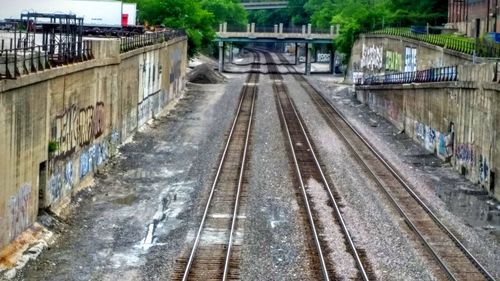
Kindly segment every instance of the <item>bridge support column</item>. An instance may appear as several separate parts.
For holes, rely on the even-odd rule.
[[[335,50],[332,46],[330,49],[330,70],[331,74],[334,74],[335,72]]]
[[[299,52],[299,44],[297,43],[295,43],[295,65],[298,65],[299,63],[299,56],[298,58]]]
[[[218,70],[221,74],[223,72],[224,68],[224,43],[223,41],[219,41],[219,63]]]
[[[234,48],[233,50],[234,45],[235,44],[231,43],[230,48],[230,54],[229,61],[230,59],[229,63],[233,63],[234,57],[234,53],[233,55],[234,50]]]
[[[311,73],[311,57],[312,47],[312,43],[306,43],[306,56],[305,71],[305,75],[310,75]]]
[[[255,23],[251,23],[251,33],[255,33]]]

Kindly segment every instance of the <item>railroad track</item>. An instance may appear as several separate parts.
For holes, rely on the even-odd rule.
[[[288,95],[288,90],[284,83],[281,75],[278,70],[276,65],[270,64],[269,67],[271,79],[273,80],[273,90],[277,99],[278,110],[280,113],[280,119],[285,130],[289,146],[289,150],[293,159],[296,175],[299,183],[307,218],[309,222],[319,262],[319,269],[324,280],[342,280],[341,272],[336,268],[336,261],[331,258],[330,253],[336,251],[344,251],[340,249],[332,249],[326,240],[328,235],[323,231],[324,225],[320,218],[323,214],[315,210],[312,195],[310,194],[314,188],[315,183],[319,183],[327,194],[328,200],[328,206],[331,207],[332,219],[341,229],[343,241],[348,252],[354,261],[357,271],[355,278],[357,280],[375,280],[375,275],[363,251],[357,249],[351,237],[337,203],[338,197],[336,193],[330,186],[324,174],[319,160],[316,154],[307,132],[295,107]],[[274,61],[269,53],[264,53],[267,62]]]
[[[216,175],[210,190],[206,206],[190,252],[187,257],[178,259],[172,280],[239,280],[239,267],[245,214],[241,212],[246,203],[246,194],[245,167],[248,157],[248,148],[252,123],[255,101],[258,89],[259,74],[249,74],[242,91],[236,115],[232,124]]]
[[[477,260],[458,239],[418,196],[406,182],[393,166],[383,158],[381,154],[357,131],[323,94],[312,86],[303,76],[294,74],[293,76],[310,96],[316,107],[326,119],[329,125],[343,140],[361,165],[365,167],[370,177],[376,181],[379,187],[387,196],[398,211],[404,218],[407,224],[416,234],[422,243],[450,280],[496,280]]]

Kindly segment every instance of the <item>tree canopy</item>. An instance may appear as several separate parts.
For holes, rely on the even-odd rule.
[[[239,0],[134,0],[130,0],[138,3],[140,21],[146,21],[152,25],[164,25],[167,27],[185,29],[188,36],[188,41],[189,47],[188,51],[190,56],[195,54],[204,47],[211,46],[218,24],[222,22],[238,26],[242,26],[247,24],[247,16],[246,12],[239,2]]]
[[[427,25],[425,24],[437,25],[446,22],[447,12],[447,1],[424,0],[310,0],[290,0],[288,8],[280,11],[267,10],[251,12],[249,19],[259,25],[266,25],[271,26],[282,21],[286,26],[300,25],[311,23],[314,27],[327,28],[331,25],[340,25],[340,34],[336,40],[337,49],[348,54],[354,41],[360,33],[393,26]]]
[[[423,0],[289,0],[288,8],[275,10],[261,10],[246,12],[242,6],[239,0],[126,0],[139,3],[140,19],[154,25],[162,24],[168,27],[185,29],[189,38],[189,52],[191,56],[205,46],[210,46],[219,23],[227,22],[229,26],[243,27],[250,21],[259,26],[265,26],[269,27],[282,22],[287,27],[304,25],[310,23],[315,27],[322,28],[327,28],[331,25],[340,25],[340,34],[336,39],[337,49],[348,54],[354,41],[360,33],[391,26],[424,25],[428,23],[435,25],[445,22],[447,14],[447,1]]]

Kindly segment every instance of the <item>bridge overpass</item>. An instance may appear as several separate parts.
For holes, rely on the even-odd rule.
[[[246,10],[256,10],[277,9],[283,9],[288,7],[288,1],[264,1],[260,2],[242,1],[241,3]]]
[[[300,28],[284,28],[282,23],[277,24],[270,28],[256,28],[254,23],[248,24],[245,30],[238,29],[232,30],[227,28],[227,22],[219,25],[219,31],[216,35],[216,39],[219,43],[219,71],[223,72],[224,66],[224,48],[226,43],[232,43],[236,42],[247,43],[294,43],[296,46],[296,62],[298,64],[297,57],[298,44],[305,44],[306,52],[306,61],[305,74],[309,76],[311,67],[311,56],[313,44],[333,44],[333,40],[338,34],[339,26],[331,26],[329,30],[314,30],[310,24],[306,26],[304,25]],[[331,59],[333,64],[333,53],[334,47],[331,48]]]

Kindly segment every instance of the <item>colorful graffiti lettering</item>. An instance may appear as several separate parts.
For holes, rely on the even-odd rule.
[[[453,124],[451,123],[448,133],[444,133],[434,129],[424,124],[425,123],[415,122],[415,133],[416,139],[424,144],[424,146],[427,150],[437,154],[439,156],[449,158],[444,160],[449,161],[453,155],[454,141],[454,137]]]
[[[82,152],[80,158],[80,178],[84,177],[91,171],[96,171],[98,167],[102,165],[109,157],[109,146],[107,142],[103,142],[101,143],[92,145],[87,149]]]
[[[480,155],[479,158],[479,177],[481,182],[487,182],[489,178],[489,168],[487,160],[483,155]]]
[[[59,149],[56,156],[66,156],[74,152],[77,146],[83,147],[83,146],[88,144],[94,139],[99,137],[104,132],[105,124],[105,110],[103,102],[99,102],[94,106],[89,106],[85,108],[78,109],[76,105],[72,106],[60,115],[56,115],[52,129],[53,134],[52,139],[56,140],[59,144]]]
[[[426,130],[425,139],[425,148],[430,151],[433,151],[435,146],[436,137],[436,133],[431,127],[427,126],[425,126],[425,132]]]
[[[423,142],[425,138],[426,132],[426,128],[425,124],[418,122],[417,122],[415,126],[416,136],[419,141]]]
[[[331,57],[330,54],[326,53],[318,53],[317,57],[317,61],[320,62],[329,62]]]
[[[47,199],[51,202],[55,202],[62,198],[65,188],[69,191],[72,189],[73,183],[73,165],[71,160],[62,165],[56,165],[51,168],[51,174],[48,183],[48,193],[49,197]]]
[[[65,182],[70,186],[72,186],[73,182],[73,166],[71,161],[69,161],[66,163],[65,170]]]
[[[460,165],[474,166],[474,150],[473,145],[469,144],[460,144],[458,145],[457,145],[455,154],[458,161]]]
[[[113,131],[111,135],[111,144],[115,145],[119,144],[120,140],[120,132],[116,130],[113,130]]]
[[[81,178],[85,177],[88,173],[90,169],[90,162],[89,164],[90,159],[88,150],[86,150],[82,152],[80,156],[80,178]]]
[[[355,71],[351,74],[353,75],[353,82],[356,83],[363,83],[363,72],[359,72]]]
[[[388,71],[400,71],[401,69],[402,60],[401,58],[401,54],[397,53],[398,52],[387,51],[386,54],[385,70]]]
[[[407,47],[405,49],[405,67],[404,71],[407,72],[412,72],[417,70],[417,48]]]
[[[51,201],[57,201],[60,197],[63,185],[63,181],[61,176],[59,172],[54,172],[51,176],[48,183],[48,187],[51,197]]]
[[[9,199],[8,208],[10,216],[10,239],[13,239],[23,232],[29,225],[29,208],[31,201],[32,197],[31,192],[31,185],[27,184],[23,184],[17,192],[15,196],[13,196]]]
[[[361,62],[361,66],[363,69],[367,69],[373,71],[382,69],[383,65],[383,49],[384,48],[373,45],[370,47],[366,47],[364,44],[363,47]]]
[[[443,156],[447,156],[446,141],[446,135],[445,135],[441,133],[439,135],[439,140],[438,151],[439,155]]]

